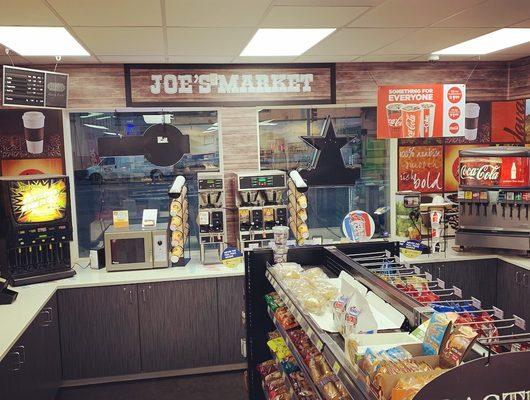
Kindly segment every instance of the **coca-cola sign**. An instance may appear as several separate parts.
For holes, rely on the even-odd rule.
[[[460,161],[460,167],[459,176],[461,185],[476,186],[498,186],[500,179],[502,161],[501,158],[495,157],[462,157]]]

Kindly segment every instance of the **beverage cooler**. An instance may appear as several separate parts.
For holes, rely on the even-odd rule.
[[[528,398],[528,371],[530,364],[530,337],[523,319],[481,301],[475,293],[466,293],[469,288],[458,288],[450,282],[451,277],[433,276],[426,267],[399,262],[399,242],[372,242],[329,246],[307,246],[289,249],[287,263],[273,265],[273,252],[269,249],[256,249],[246,252],[246,314],[249,399],[388,400],[491,399]],[[356,287],[356,293],[347,304],[342,330],[336,323],[336,313],[348,287]],[[361,297],[368,303],[377,327],[361,321],[365,312]],[[331,284],[340,291],[332,301],[325,300]],[[310,281],[322,289],[305,294],[303,289]],[[452,320],[443,330],[439,323],[442,317]],[[352,331],[352,326],[363,325],[369,331]]]
[[[529,217],[530,199],[530,149],[518,147],[493,147],[460,151],[460,184],[458,193],[459,211],[459,228],[456,234],[456,244],[462,247],[484,247],[525,251],[530,252],[530,221]]]

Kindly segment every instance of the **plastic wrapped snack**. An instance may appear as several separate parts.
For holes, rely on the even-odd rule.
[[[315,280],[311,282],[315,289],[327,301],[331,301],[337,297],[339,293],[339,289],[330,282],[329,279],[318,279],[320,280]]]
[[[333,319],[335,327],[340,334],[344,335],[344,322],[346,310],[350,298],[346,296],[341,295],[333,302],[332,307]]]
[[[314,267],[306,270],[303,273],[304,278],[306,278],[312,281],[319,279],[328,279],[328,277],[322,269],[318,267]]]
[[[419,375],[409,376],[404,377],[400,378],[395,386],[392,391],[391,400],[412,400],[417,393],[428,383],[440,375],[443,371],[439,369],[428,373]]]
[[[271,360],[268,360],[264,362],[257,365],[257,369],[262,378],[263,378],[272,373],[277,371],[277,366],[275,361]]]
[[[295,263],[289,263],[281,263],[274,265],[273,269],[277,277],[281,280],[296,279],[300,279],[303,268],[299,264]]]
[[[438,355],[443,341],[451,325],[451,321],[447,317],[445,314],[438,313],[434,313],[431,317],[425,334],[424,341],[422,345],[424,355]]]
[[[310,292],[305,294],[300,298],[302,306],[305,311],[318,315],[322,315],[324,313],[327,303],[328,305],[328,300],[319,291],[313,290]]]
[[[377,333],[377,322],[366,299],[358,290],[354,290],[353,294],[347,305],[344,320],[344,335],[347,336],[358,333]]]
[[[452,368],[458,366],[462,361],[474,342],[478,334],[471,327],[464,325],[458,325],[443,344],[440,353],[440,366],[443,368]]]

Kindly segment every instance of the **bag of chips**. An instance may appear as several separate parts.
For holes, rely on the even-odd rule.
[[[478,333],[468,326],[464,325],[458,325],[443,344],[440,354],[440,366],[443,368],[452,368],[458,366],[462,361],[474,342],[478,334]]]
[[[424,341],[422,345],[424,355],[438,355],[442,344],[451,325],[451,321],[447,318],[445,314],[439,313],[434,313],[431,317],[425,334]]]

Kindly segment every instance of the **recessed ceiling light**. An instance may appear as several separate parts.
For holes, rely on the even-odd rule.
[[[30,27],[4,26],[0,28],[0,43],[6,47],[16,52],[22,56],[89,56],[89,54],[64,27]]]
[[[249,56],[297,56],[302,54],[329,35],[335,31],[335,28],[328,28],[326,29],[259,29],[247,45],[240,55],[244,57]]]
[[[435,52],[432,54],[461,55],[477,55],[486,54],[522,44],[530,41],[530,28],[504,28],[458,44]]]

